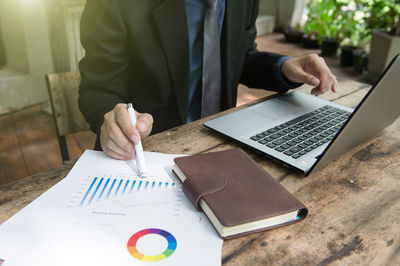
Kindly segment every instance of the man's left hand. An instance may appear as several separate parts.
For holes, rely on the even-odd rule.
[[[305,83],[314,87],[310,93],[317,96],[331,90],[335,93],[338,85],[336,77],[332,74],[325,62],[324,59],[316,54],[307,55],[289,59],[284,62],[281,67],[282,74],[289,80],[296,83]]]

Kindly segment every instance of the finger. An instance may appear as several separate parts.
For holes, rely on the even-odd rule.
[[[115,152],[125,156],[127,158],[134,158],[135,153],[133,144],[129,140],[127,141],[128,145],[126,146],[122,145],[114,140],[111,136],[107,141],[106,145],[107,147]]]
[[[108,138],[111,140],[118,146],[118,150],[123,150],[125,154],[129,155],[130,154],[134,153],[134,145],[130,139],[123,133],[120,127],[116,124],[113,124],[108,126],[107,131],[108,129]],[[113,150],[116,151],[117,147]]]
[[[153,117],[149,114],[145,113],[141,114],[142,113],[137,113],[137,128],[142,138],[147,137],[150,133],[152,129],[153,121]]]
[[[121,129],[125,136],[135,143],[138,143],[140,140],[140,136],[139,132],[137,128],[133,127],[132,122],[130,119],[126,104],[122,104],[117,107],[115,115],[116,115],[116,121],[118,125]]]
[[[334,80],[332,88],[333,93],[334,92],[336,92],[338,87],[338,82],[336,76],[334,76]]]
[[[331,89],[333,92],[333,87],[334,83],[333,79],[330,79],[328,82],[328,84],[326,88],[326,92],[330,91]]]
[[[304,83],[311,86],[317,86],[320,84],[320,80],[315,76],[311,74],[306,72],[302,69],[298,71],[297,71],[296,75],[298,76],[299,83]]]
[[[320,78],[320,82],[319,86],[321,94],[322,93],[324,93],[331,89],[333,83],[333,79],[330,77],[333,76],[328,73],[330,72],[322,72]]]
[[[323,80],[324,87],[322,88],[324,91],[325,92],[332,90],[334,92],[335,92],[337,84],[336,78],[333,74],[329,73],[329,74],[324,76],[324,82]]]
[[[329,68],[326,64],[324,60],[322,58],[318,73],[321,77],[321,83],[323,83],[323,87],[322,85],[321,88],[324,92],[331,90],[334,92],[335,92],[338,84],[337,81],[336,77],[333,75]]]
[[[107,136],[106,135],[105,131],[103,130],[100,137],[100,142],[102,149],[105,153],[111,157],[118,159],[123,159],[134,158],[134,157],[133,153],[129,154],[127,154],[116,144]]]
[[[107,155],[113,158],[120,160],[125,160],[130,159],[128,158],[124,155],[118,153],[106,147],[103,150]]]
[[[311,90],[311,94],[315,96],[319,96],[321,94],[320,89],[319,87],[315,87]]]

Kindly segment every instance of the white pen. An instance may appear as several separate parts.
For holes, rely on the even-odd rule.
[[[146,172],[147,172],[145,159],[142,145],[141,141],[136,144],[134,144],[135,148],[135,152],[136,154],[135,159],[136,157],[136,163],[138,171],[139,176],[143,177]],[[129,103],[128,106],[128,111],[133,127],[137,128],[136,127],[136,116],[134,110],[134,109],[131,103]]]

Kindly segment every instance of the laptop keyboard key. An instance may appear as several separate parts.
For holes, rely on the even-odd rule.
[[[249,138],[255,141],[258,141],[260,138],[256,136],[251,136],[253,137]]]
[[[288,150],[289,151],[282,152],[286,155],[291,156],[293,155],[293,152],[292,152]]]
[[[275,140],[269,136],[268,136],[263,139],[268,142]]]
[[[282,144],[280,147],[284,148],[282,149],[287,149],[291,147],[292,146],[290,146],[286,144]]]
[[[315,149],[319,147],[319,145],[318,144],[314,144],[310,147],[314,149]]]
[[[284,151],[285,149],[279,146],[280,147],[277,147],[274,149],[280,152]]]
[[[297,138],[303,141],[309,139],[303,135],[301,136],[300,136]]]
[[[274,147],[278,146],[272,143],[270,143],[266,145],[267,147],[272,148],[276,148]]]
[[[285,143],[290,146],[295,146],[296,144],[296,143],[292,141],[289,141]]]
[[[287,141],[285,141],[285,140],[281,138],[282,139],[278,139],[272,142],[273,144],[278,145],[282,144]]]
[[[299,147],[303,149],[307,148],[308,146],[303,143],[299,143],[301,144],[298,144],[298,148]]]
[[[293,152],[294,153],[298,152],[302,149],[301,148],[296,146],[297,147],[292,147],[289,151]]]
[[[314,136],[314,139],[320,140],[324,138],[319,135],[315,135],[317,136]]]
[[[302,156],[299,154],[295,154],[291,156],[293,157],[291,158],[297,159]]]
[[[304,144],[309,146],[313,144],[314,143],[309,140],[308,140],[303,142]]]

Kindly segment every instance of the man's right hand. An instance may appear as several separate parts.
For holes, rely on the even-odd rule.
[[[153,118],[149,113],[139,113],[135,111],[136,117],[137,119],[136,128],[133,126],[128,113],[127,104],[119,103],[112,110],[104,115],[104,121],[101,127],[100,138],[101,147],[106,154],[111,157],[122,160],[132,159],[135,158],[134,144],[140,142],[140,140],[148,136],[152,130]]]

